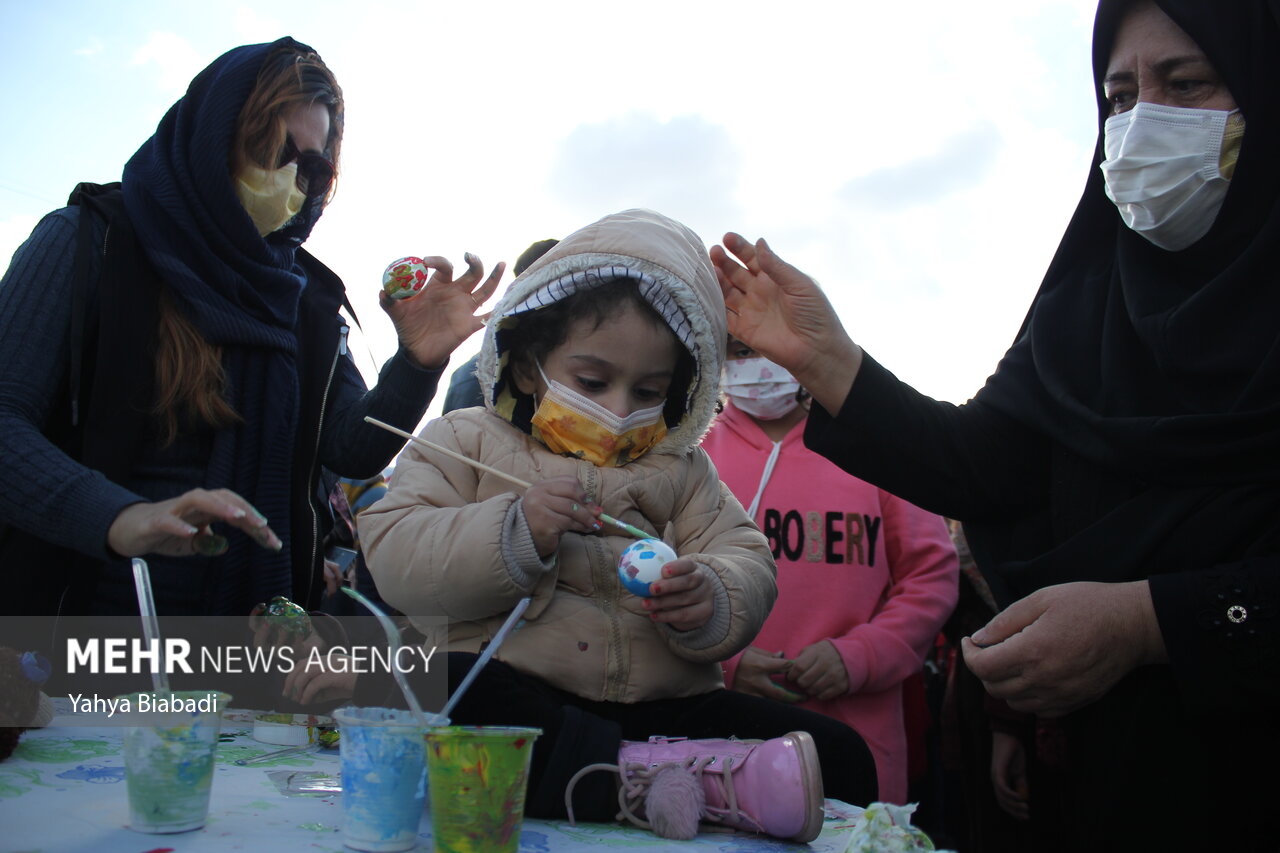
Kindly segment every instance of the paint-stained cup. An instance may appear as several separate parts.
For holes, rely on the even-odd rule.
[[[123,750],[129,806],[129,829],[146,833],[178,833],[202,828],[206,822],[222,712],[231,698],[228,694],[212,691],[174,691],[168,694],[144,693],[119,698],[129,700],[130,722],[137,721],[138,725],[127,728],[123,734]]]
[[[405,851],[415,846],[424,808],[427,784],[423,730],[409,711],[372,707],[361,708],[349,707],[332,712],[339,726],[343,795],[343,836],[346,847],[362,851]]]
[[[434,850],[438,853],[511,853],[519,848],[530,762],[535,740],[542,733],[540,729],[516,727],[461,726],[430,729],[426,735],[428,769],[432,780],[430,809]]]

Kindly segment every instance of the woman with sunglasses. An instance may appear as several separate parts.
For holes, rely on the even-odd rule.
[[[312,49],[289,38],[231,49],[200,73],[125,167],[121,185],[78,187],[71,206],[48,215],[16,254],[0,289],[0,530],[0,557],[13,584],[4,609],[26,614],[137,613],[129,557],[146,556],[162,614],[247,614],[254,604],[279,594],[313,606],[323,590],[320,541],[329,525],[316,488],[321,467],[362,479],[382,471],[403,441],[362,421],[367,414],[412,431],[424,412],[451,351],[482,324],[473,312],[496,288],[502,266],[486,282],[478,259],[455,281],[447,260],[434,258],[431,284],[416,299],[382,302],[395,325],[401,345],[369,392],[346,351],[345,290],[338,278],[301,248],[332,194],[342,135],[343,100],[334,77]]]

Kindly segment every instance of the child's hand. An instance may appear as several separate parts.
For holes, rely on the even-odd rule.
[[[806,697],[782,686],[773,680],[773,676],[785,674],[791,666],[791,662],[783,658],[781,651],[771,654],[755,646],[750,646],[743,653],[734,672],[733,690],[744,693],[791,703],[803,701]]]
[[[540,481],[532,485],[523,495],[521,508],[533,538],[538,555],[545,559],[555,552],[563,533],[571,531],[583,533],[597,531],[602,527],[597,518],[602,508],[589,503],[586,493],[576,478],[566,475]]]
[[[680,558],[664,565],[661,579],[650,586],[651,596],[643,601],[643,606],[654,621],[667,623],[676,630],[687,631],[702,627],[710,618],[713,611],[713,589],[703,574],[697,570],[697,563],[690,558]]]
[[[303,705],[329,700],[350,698],[354,695],[357,678],[355,662],[344,658],[344,664],[338,665],[339,656],[335,655],[323,658],[328,663],[333,664],[333,668],[316,666],[308,667],[308,657],[295,658],[295,666],[285,679],[283,687],[284,696]]]
[[[787,678],[802,689],[808,696],[823,700],[833,699],[847,693],[849,688],[848,674],[842,658],[832,643],[827,640],[822,640],[803,649],[793,660]]]

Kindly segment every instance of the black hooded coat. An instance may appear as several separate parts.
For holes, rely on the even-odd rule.
[[[1208,3],[1197,0],[1157,0],[1158,6],[1199,44],[1225,81],[1247,122],[1239,162],[1223,207],[1208,235],[1183,252],[1164,252],[1125,227],[1103,187],[1101,129],[1109,111],[1100,87],[1126,1],[1102,0],[1095,25],[1093,56],[1099,115],[1098,144],[1083,195],[1013,346],[973,400],[959,407],[922,397],[868,357],[837,416],[815,408],[806,433],[806,443],[855,474],[927,508],[962,520],[976,559],[1004,606],[1045,586],[1074,581],[1121,582],[1147,579],[1171,664],[1134,670],[1102,699],[1064,717],[1067,766],[1031,782],[1032,820],[1066,849],[1280,849],[1269,779],[1280,753],[1275,716],[1280,702],[1280,427],[1280,157],[1280,4],[1266,0]]]

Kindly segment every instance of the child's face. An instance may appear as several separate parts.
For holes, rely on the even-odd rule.
[[[587,318],[571,321],[565,341],[548,354],[542,367],[547,377],[576,391],[621,417],[661,404],[666,398],[677,362],[680,343],[669,329],[628,303],[621,313],[592,327],[593,320]],[[517,385],[522,392],[540,399],[547,389],[535,366],[529,365],[518,373]]]
[[[743,359],[756,357],[759,354],[749,345],[729,335],[727,346],[726,357],[729,359]]]

